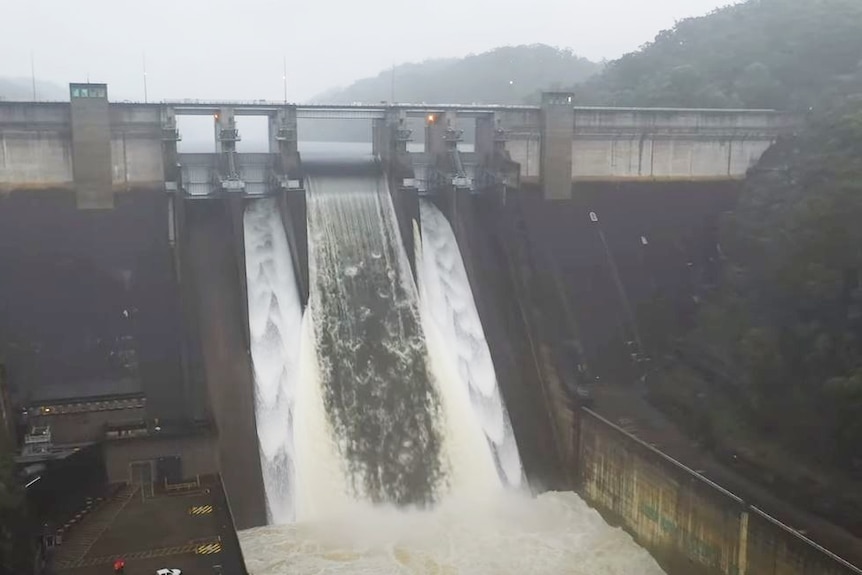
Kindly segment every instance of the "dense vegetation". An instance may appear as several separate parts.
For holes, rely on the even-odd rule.
[[[746,183],[735,211],[725,218],[720,242],[725,267],[722,280],[704,300],[692,330],[659,334],[651,343],[664,360],[653,390],[657,399],[717,447],[732,445],[739,437],[758,436],[777,439],[797,452],[805,452],[821,462],[850,470],[862,471],[862,248],[862,104],[850,104],[816,119],[799,136],[782,142],[767,155]]]
[[[578,87],[580,101],[611,105],[778,108],[798,112],[801,124],[797,134],[778,143],[750,174],[734,210],[723,218],[720,237],[721,278],[717,285],[701,286],[700,305],[695,318],[676,317],[660,296],[640,310],[656,366],[651,388],[652,398],[691,429],[719,449],[764,443],[782,444],[789,453],[851,472],[862,473],[862,226],[862,33],[862,4],[857,0],[752,0],[699,18],[684,20],[639,51],[614,62],[599,76]],[[770,447],[754,446],[746,459],[767,466]]]
[[[354,102],[375,103],[393,99],[398,102],[491,103],[520,103],[536,90],[558,88],[580,82],[602,69],[600,65],[574,55],[571,51],[542,45],[500,47],[488,52],[457,59],[442,59],[401,65],[380,73],[377,77],[362,79],[343,89],[332,90],[318,96],[314,100],[335,103],[349,103]]]
[[[660,33],[652,43],[609,64],[602,75],[576,88],[580,103],[631,106],[759,107],[798,110],[835,105],[849,92],[862,85],[862,3],[857,0],[750,0],[744,3],[717,10],[707,16],[683,20],[672,29]]]

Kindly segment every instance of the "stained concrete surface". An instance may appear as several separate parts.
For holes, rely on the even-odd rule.
[[[74,195],[65,190],[34,192],[16,192],[0,196],[0,352],[5,356],[13,402],[23,404],[40,395],[40,388],[65,389],[64,398],[95,394],[112,395],[118,383],[130,380],[147,395],[149,417],[182,418],[187,411],[180,366],[179,339],[179,299],[171,264],[171,252],[167,236],[167,201],[163,191],[133,192],[118,196],[113,210],[77,211]]]
[[[266,524],[266,512],[254,409],[254,382],[250,355],[245,339],[246,327],[243,310],[245,305],[240,287],[245,272],[237,260],[230,208],[226,201],[191,202],[185,209],[183,257],[186,281],[191,282],[194,294],[194,315],[197,321],[210,409],[217,428],[219,463],[238,530]]]
[[[664,185],[593,185],[574,189],[575,199],[565,202],[545,202],[534,189],[496,197],[443,194],[435,199],[454,226],[528,476],[533,485],[572,487],[571,469],[560,469],[561,461],[578,467],[577,454],[565,453],[572,444],[564,429],[571,419],[553,424],[562,417],[555,405],[568,399],[555,397],[549,407],[549,392],[572,374],[575,365],[562,356],[571,350],[558,344],[577,338],[583,353],[576,361],[585,362],[600,379],[590,384],[600,413],[695,469],[703,469],[708,477],[794,527],[808,529],[808,535],[851,561],[857,562],[861,547],[857,538],[825,520],[805,512],[719,462],[678,429],[644,399],[643,390],[627,382],[636,380],[637,372],[628,355],[634,332],[620,300],[626,296],[633,308],[660,292],[672,302],[682,323],[694,312],[699,291],[718,279],[719,264],[717,250],[719,218],[735,202],[738,184],[712,184]],[[613,258],[624,293],[620,293],[608,258]],[[590,219],[589,211],[597,211],[604,238]],[[545,365],[546,350],[553,350],[552,366]]]
[[[633,385],[615,384],[607,382],[594,388],[596,411],[609,420],[691,468],[700,472],[706,477],[786,524],[797,529],[804,529],[807,536],[836,554],[856,565],[862,566],[862,540],[844,529],[777,496],[774,491],[749,479],[738,471],[718,460],[697,442],[689,437],[646,400],[643,388]]]

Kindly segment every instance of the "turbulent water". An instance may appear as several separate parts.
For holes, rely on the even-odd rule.
[[[259,527],[239,534],[247,566],[252,575],[357,574],[391,575],[416,574],[525,575],[662,575],[661,570],[647,552],[635,544],[625,532],[607,525],[598,514],[573,493],[546,493],[536,498],[511,492],[496,492],[490,498],[450,499],[430,511],[407,512],[388,509],[354,508],[331,520],[285,526]]]
[[[322,399],[346,479],[349,499],[401,505],[424,505],[432,503],[445,477],[440,424],[440,400],[429,365],[410,268],[399,239],[394,211],[383,179],[375,175],[360,177],[319,176],[308,179],[308,205],[310,297]]]
[[[420,285],[426,326],[432,324],[440,336],[446,353],[457,365],[458,379],[467,389],[471,406],[487,440],[502,480],[511,487],[520,486],[523,480],[523,471],[510,421],[501,398],[490,353],[457,242],[448,220],[431,202],[423,201],[421,205],[421,253],[418,258]]]
[[[303,316],[289,251],[276,203],[266,199],[250,204],[244,215],[251,343],[255,371],[257,419],[270,525],[239,533],[246,562],[251,575],[390,573],[657,575],[662,571],[623,531],[610,527],[574,493],[547,493],[535,498],[522,491],[523,472],[506,410],[500,397],[491,357],[455,237],[445,217],[430,203],[421,205],[421,238],[416,225],[418,286],[414,280],[399,233],[394,208],[383,176],[367,166],[359,171],[308,177],[307,202],[310,300]]]
[[[294,519],[294,481],[295,473],[293,431],[295,395],[299,376],[299,359],[302,310],[289,248],[275,199],[264,199],[249,204],[244,215],[250,342],[255,378],[256,419],[269,520],[273,523],[285,523]]]

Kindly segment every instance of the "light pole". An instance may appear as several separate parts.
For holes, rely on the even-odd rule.
[[[148,95],[147,78],[146,61],[146,57],[144,52],[142,55],[143,83],[144,95],[144,103],[148,103]]]

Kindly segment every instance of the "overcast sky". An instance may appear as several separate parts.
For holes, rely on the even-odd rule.
[[[0,76],[30,78],[32,50],[37,78],[63,84],[74,81],[108,82],[111,100],[143,100],[143,58],[145,53],[149,100],[186,98],[282,100],[283,96],[283,60],[287,60],[288,97],[292,101],[303,101],[324,90],[375,74],[397,63],[482,52],[502,45],[541,43],[570,48],[589,59],[615,58],[638,47],[681,18],[704,14],[731,0],[500,0],[438,0],[434,2],[410,0],[144,0],[4,0],[0,22]]]

